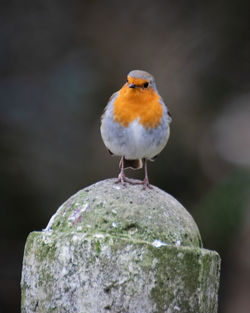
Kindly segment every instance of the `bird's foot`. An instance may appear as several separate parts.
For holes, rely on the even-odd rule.
[[[131,183],[130,179],[126,177],[124,173],[121,172],[118,177],[117,181],[114,182],[117,183],[121,183],[123,186],[127,183]]]
[[[136,183],[136,184],[140,184],[143,185],[143,190],[148,189],[146,188],[153,189],[153,188],[149,183],[149,182],[148,178],[144,178],[144,180],[137,182]]]
[[[126,184],[127,183],[128,183],[132,185],[143,184],[143,182],[139,180],[131,179],[125,176],[124,174],[120,173],[117,180],[115,181],[116,185],[117,183],[121,183],[124,187]]]
[[[145,179],[141,181],[142,180],[131,180],[127,178],[126,178],[128,183],[135,185],[143,185],[143,190],[148,189],[146,188],[153,189],[153,188],[149,183],[149,181],[146,177]]]
[[[117,185],[117,183],[121,183],[124,187],[127,183],[134,185],[143,185],[143,190],[148,189],[146,188],[153,189],[153,188],[149,183],[148,177],[145,177],[143,181],[139,180],[131,179],[125,176],[124,172],[122,170],[121,172],[118,176],[118,178],[115,182]]]
[[[149,183],[149,182],[148,178],[144,178],[144,180],[142,182],[143,185],[143,189],[150,188],[148,189],[153,189],[153,188]]]

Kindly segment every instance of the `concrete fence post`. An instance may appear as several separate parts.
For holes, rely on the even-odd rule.
[[[199,231],[192,217],[178,201],[168,194],[157,188],[142,190],[142,186],[115,184],[114,178],[96,183],[80,191],[67,200],[52,217],[46,229],[40,232],[32,232],[28,237],[25,248],[21,283],[22,293],[22,313],[50,312],[71,313],[166,313],[178,312],[187,313],[217,313],[217,295],[219,283],[220,257],[216,252],[203,249]]]

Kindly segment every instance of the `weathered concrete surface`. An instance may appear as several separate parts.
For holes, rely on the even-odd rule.
[[[155,187],[151,190],[142,190],[142,186],[134,185],[121,186],[110,179],[100,182],[80,191],[64,203],[52,218],[44,232],[32,232],[27,239],[24,256],[22,278],[22,312],[60,312],[95,313],[102,312],[123,313],[202,312],[206,313],[217,312],[217,296],[219,276],[220,259],[217,253],[203,249],[198,228],[190,215],[179,202],[166,193]]]

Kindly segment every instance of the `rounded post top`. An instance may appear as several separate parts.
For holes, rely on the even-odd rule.
[[[52,218],[44,231],[55,232],[78,232],[85,233],[90,235],[94,234],[126,237],[135,241],[144,241],[152,244],[157,247],[164,245],[202,247],[201,237],[197,226],[192,217],[182,205],[172,196],[155,186],[151,189],[143,190],[142,185],[136,185],[126,184],[125,186],[115,183],[115,179],[105,179],[81,190],[71,197],[60,207]]]

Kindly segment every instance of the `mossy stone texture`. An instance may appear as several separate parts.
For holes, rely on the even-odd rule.
[[[60,312],[95,313],[99,312],[126,313],[196,312],[213,313],[217,312],[217,296],[219,276],[220,259],[217,253],[202,248],[201,238],[197,227],[191,216],[180,203],[168,194],[157,188],[143,190],[141,185],[116,184],[114,178],[96,183],[78,192],[65,202],[51,219],[46,229],[41,232],[32,232],[27,239],[24,256],[21,286],[22,290],[22,312]]]

